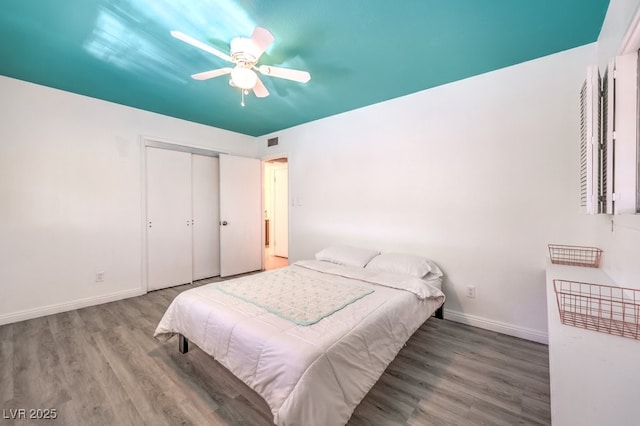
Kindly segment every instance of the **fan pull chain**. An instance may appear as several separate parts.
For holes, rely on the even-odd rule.
[[[245,105],[244,100],[244,96],[249,94],[249,91],[246,89],[241,89],[241,106],[244,107]]]

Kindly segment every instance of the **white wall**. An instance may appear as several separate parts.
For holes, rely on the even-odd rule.
[[[314,253],[329,244],[342,243],[426,255],[437,261],[445,271],[446,314],[450,318],[539,341],[546,341],[545,257],[548,243],[594,244],[593,228],[588,225],[591,219],[578,214],[578,95],[587,65],[595,60],[595,43],[543,58],[264,136],[257,139],[265,157],[281,152],[289,155],[290,200],[290,261],[313,257]],[[469,285],[477,286],[477,299],[465,298],[465,288]],[[266,149],[266,138],[279,135],[281,145]]]
[[[603,267],[608,274],[618,285],[627,287],[640,288],[640,234],[640,215],[622,215],[618,216],[600,215],[593,218],[593,225],[598,236],[596,244],[604,250],[603,257]],[[640,0],[611,0],[605,21],[598,42],[597,52],[600,69],[605,69],[608,60],[619,53],[619,48],[628,30],[632,20],[640,7]]]
[[[254,138],[4,77],[0,77],[0,258],[0,324],[134,295],[142,293],[142,241],[141,134],[188,145],[212,148],[234,154],[256,157]],[[104,283],[94,283],[96,271],[105,271]]]

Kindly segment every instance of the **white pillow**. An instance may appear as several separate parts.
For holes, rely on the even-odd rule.
[[[443,273],[437,264],[431,260],[427,259],[428,262],[431,268],[431,271],[426,275],[428,276],[424,277],[425,279],[438,278],[442,277],[444,275]]]
[[[424,278],[427,274],[432,273],[433,278],[442,276],[442,273],[435,263],[426,258],[414,255],[397,253],[385,253],[375,257],[366,265],[366,269],[369,269],[373,271],[384,272],[398,273],[410,275],[419,278]]]
[[[371,259],[380,254],[380,252],[374,250],[343,245],[337,245],[328,247],[315,254],[316,261],[317,260],[325,261],[345,266],[364,267]]]

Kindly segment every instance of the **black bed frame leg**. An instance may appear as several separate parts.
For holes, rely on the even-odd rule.
[[[183,354],[185,354],[188,352],[189,348],[188,349],[189,343],[187,338],[186,338],[181,334],[179,334],[179,352]]]
[[[434,316],[438,319],[444,319],[443,316],[443,306],[442,306],[436,310]]]

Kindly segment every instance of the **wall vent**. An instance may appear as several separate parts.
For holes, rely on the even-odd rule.
[[[267,141],[267,145],[268,147],[277,146],[278,144],[279,138],[277,137],[273,137],[275,138],[269,138]]]

